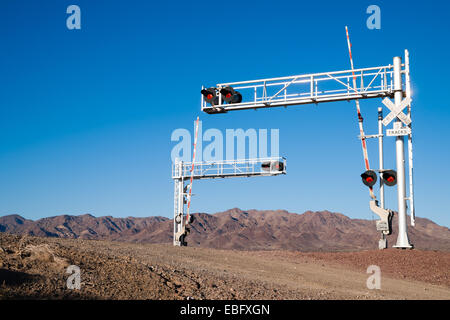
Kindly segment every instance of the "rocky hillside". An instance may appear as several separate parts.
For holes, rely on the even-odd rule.
[[[308,251],[345,251],[377,248],[378,233],[375,228],[375,221],[350,218],[342,214],[325,211],[315,212],[308,211],[302,214],[291,213],[283,210],[250,210],[244,211],[237,208],[214,214],[197,213],[188,238],[189,245],[214,248],[252,250],[281,249]],[[132,218],[95,217],[88,214],[79,216],[64,215],[40,219],[35,221],[25,219],[18,215],[0,216],[0,231],[15,234],[51,237],[93,239],[112,240],[147,243],[166,243],[172,241],[172,232],[173,220],[163,217]],[[416,218],[416,228],[409,227],[411,242],[418,248],[450,251],[450,230],[427,219]],[[394,216],[393,227],[395,232],[388,238],[389,246],[395,245],[397,224]]]

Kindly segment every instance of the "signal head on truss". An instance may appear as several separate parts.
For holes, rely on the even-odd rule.
[[[219,104],[219,98],[217,94],[217,88],[213,87],[205,89],[200,90],[202,91],[201,92],[204,97],[205,101],[213,106]]]
[[[211,88],[202,89],[201,91],[201,95],[202,93],[205,102],[210,104],[213,107],[206,112],[210,114],[222,113],[226,113],[226,112],[223,107],[214,107],[218,105],[219,105],[219,100],[218,89],[214,87],[209,87]]]
[[[232,88],[233,87],[228,86],[221,89],[220,92],[222,94],[223,100],[229,104],[238,103],[242,102],[242,95],[237,91]]]
[[[268,162],[264,162],[261,164],[261,168],[265,171],[276,172],[283,172],[284,168],[284,163],[281,161],[266,161]]]

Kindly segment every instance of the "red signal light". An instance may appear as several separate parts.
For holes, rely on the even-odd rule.
[[[375,172],[371,170],[368,170],[361,174],[363,184],[369,187],[373,187],[375,184],[377,180],[377,176]]]
[[[201,92],[204,97],[205,101],[213,106],[219,104],[219,98],[216,93],[217,91],[217,89],[213,87],[211,88],[209,88],[201,90]]]
[[[282,172],[284,169],[284,163],[279,161],[269,161],[261,163],[261,166],[264,171],[277,172]]]
[[[236,103],[240,103],[242,100],[242,96],[239,92],[235,90],[231,87],[225,87],[221,89],[220,92],[223,96],[223,100],[227,103],[229,104]]]
[[[381,178],[386,185],[388,186],[392,186],[396,185],[397,181],[397,176],[396,171],[392,170],[386,170],[381,173]]]

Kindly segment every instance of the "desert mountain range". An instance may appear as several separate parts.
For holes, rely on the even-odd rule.
[[[307,251],[344,251],[370,249],[376,249],[379,237],[374,220],[352,219],[342,214],[325,211],[308,211],[301,214],[293,213],[283,210],[243,210],[235,208],[214,214],[200,213],[194,214],[195,219],[191,227],[191,233],[187,238],[189,246],[194,246],[225,249],[252,250],[281,249]],[[173,220],[165,217],[155,216],[140,218],[133,217],[115,218],[110,216],[98,217],[88,214],[77,216],[63,215],[39,219],[35,221],[26,219],[17,214],[0,217],[0,231],[15,234],[48,237],[73,238],[154,243],[167,243],[172,241]],[[416,218],[416,226],[408,229],[411,241],[416,248],[425,249],[450,251],[450,229],[423,218]],[[393,226],[394,233],[388,237],[389,247],[396,243],[397,219],[394,215]]]

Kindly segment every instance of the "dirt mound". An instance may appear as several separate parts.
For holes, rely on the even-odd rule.
[[[42,264],[55,269],[60,270],[65,268],[69,266],[69,263],[67,259],[60,257],[56,255],[54,249],[51,249],[48,244],[42,244],[38,245],[28,244],[22,249],[17,253],[23,260],[24,263]]]
[[[164,283],[163,279],[144,265],[134,263],[130,257],[111,257],[98,252],[85,252],[74,247],[52,242],[46,243],[45,238],[23,237],[0,235],[0,244],[2,248],[0,252],[0,298],[41,299],[135,299],[175,299],[176,297]],[[82,284],[83,290],[72,290],[67,287],[67,277],[66,269],[70,265],[79,266],[83,271]],[[153,289],[144,293],[145,285]]]

